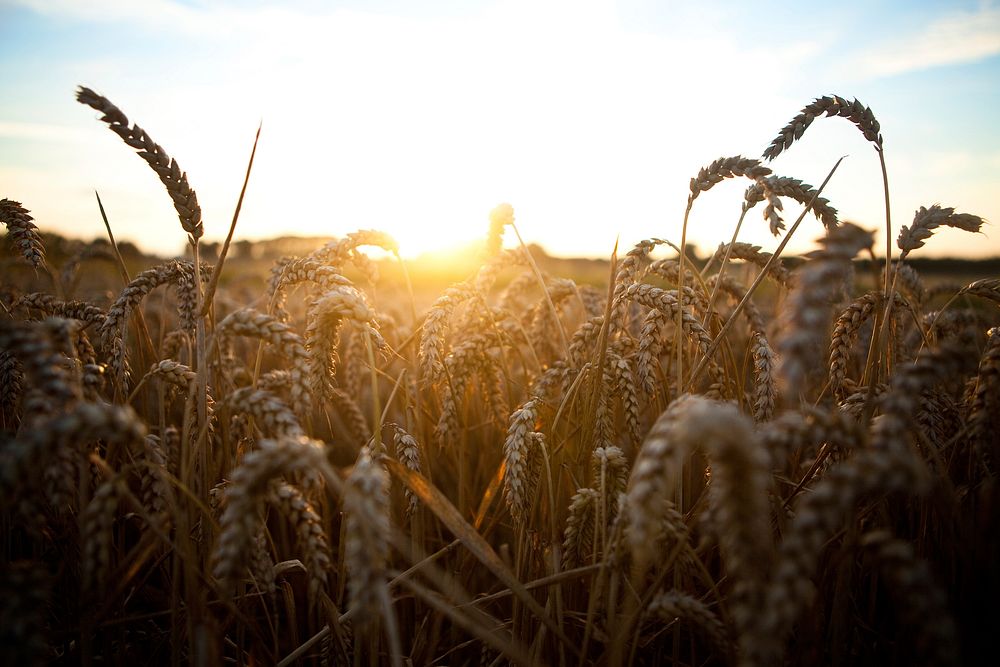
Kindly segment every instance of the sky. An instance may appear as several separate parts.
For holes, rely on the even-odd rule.
[[[157,141],[185,170],[203,208],[207,240],[225,238],[259,123],[262,134],[236,237],[254,239],[290,234],[334,236],[369,227],[395,235],[405,256],[457,246],[486,235],[489,211],[500,202],[512,203],[520,236],[559,256],[609,257],[617,238],[624,248],[650,236],[679,242],[690,177],[717,158],[736,155],[757,157],[800,108],[820,95],[835,94],[870,105],[883,128],[894,236],[919,207],[938,203],[991,220],[980,235],[945,229],[916,253],[925,256],[1000,257],[1000,4],[993,1],[865,0],[807,5],[767,1],[515,0],[507,2],[297,1],[279,3],[203,0],[0,0],[0,196],[22,201],[42,229],[87,239],[105,235],[93,191],[99,191],[117,237],[162,254],[180,253],[186,240],[167,195],[152,170],[73,97],[78,84],[107,96]],[[770,164],[776,173],[819,185],[840,156],[847,156],[824,193],[845,219],[877,231],[877,253],[885,252],[882,178],[876,151],[847,119],[834,118],[815,121],[800,141]],[[704,254],[732,236],[747,180],[736,178],[699,197],[690,216],[687,239]],[[771,249],[778,244],[757,209],[748,215],[738,238]],[[811,216],[798,230],[787,251],[811,249],[823,230]],[[788,204],[785,217],[792,222],[800,209]]]

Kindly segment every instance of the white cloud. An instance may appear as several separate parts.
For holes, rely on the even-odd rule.
[[[940,17],[921,29],[905,34],[888,37],[882,44],[860,50],[841,67],[841,71],[854,79],[878,78],[923,70],[938,66],[976,62],[1000,53],[1000,8],[985,5],[977,11],[957,13]]]
[[[56,142],[77,141],[86,141],[86,134],[77,128],[52,124],[38,123],[10,122],[0,121],[0,137],[15,139],[25,139]]]
[[[89,0],[85,2],[74,0],[8,0],[3,4],[18,5],[30,9],[44,16],[56,17],[91,22],[121,22],[161,28],[166,26],[173,30],[198,31],[204,24],[202,11],[170,0]]]

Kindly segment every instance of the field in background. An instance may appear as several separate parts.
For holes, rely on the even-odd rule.
[[[11,244],[0,280],[0,653],[10,664],[603,665],[993,664],[1000,589],[1000,493],[996,484],[1000,403],[1000,283],[997,263],[928,263],[918,253],[940,226],[978,231],[980,218],[937,205],[920,210],[894,240],[895,264],[869,258],[875,232],[841,222],[820,189],[772,173],[765,161],[788,149],[817,118],[837,115],[855,124],[881,156],[881,134],[871,109],[835,96],[817,99],[781,131],[760,160],[738,157],[715,160],[691,179],[688,211],[722,179],[747,179],[743,211],[784,239],[804,220],[819,242],[804,259],[723,239],[710,259],[679,253],[684,240],[649,238],[605,261],[555,259],[511,242],[512,208],[494,208],[482,246],[448,261],[401,262],[393,238],[368,229],[329,239],[251,243],[236,241],[223,261],[220,247],[206,244],[196,196],[176,162],[106,99],[85,88],[77,93],[161,178],[190,242],[187,258],[155,259],[104,242],[72,243],[39,233],[24,205],[4,198],[0,210]],[[807,206],[799,220],[782,220],[782,197]]]
[[[252,289],[262,288],[267,284],[274,264],[283,257],[308,254],[335,240],[334,237],[283,237],[269,240],[235,242],[227,260],[232,266],[231,274],[222,276],[223,285],[237,283]],[[420,306],[426,306],[451,284],[464,280],[479,269],[484,249],[483,244],[473,244],[463,253],[427,254],[405,261]],[[928,258],[916,257],[909,262],[927,285],[953,284],[961,287],[982,277],[1000,275],[1000,258],[973,260],[954,258]],[[540,268],[551,274],[571,279],[580,284],[606,285],[610,270],[610,259],[552,257],[538,245],[528,245]],[[43,242],[54,265],[63,266],[87,247],[111,257],[110,246],[105,238],[85,241],[64,238],[56,234],[42,233]],[[116,269],[112,263],[97,260],[79,271],[76,284],[84,292],[119,287],[115,282]],[[119,244],[127,268],[133,274],[170,259],[185,259],[145,254],[132,244],[126,242]],[[376,252],[376,263],[385,283],[398,286],[405,281],[398,261],[382,252]],[[29,280],[33,273],[31,268],[12,258],[0,258],[4,271],[20,280]],[[858,275],[866,276],[869,288],[881,269],[881,257],[873,270],[870,260],[859,258],[854,261]],[[201,251],[206,261],[215,262],[221,249],[221,243],[206,243]],[[691,264],[701,269],[709,258],[690,252]],[[792,267],[802,262],[801,258],[789,257],[784,261]],[[352,279],[360,278],[359,271],[349,268],[345,270]],[[45,282],[39,282],[39,288],[46,288]],[[612,255],[613,248],[608,248],[608,258]],[[510,276],[502,276],[500,280],[509,280]],[[622,255],[629,248],[621,248]]]

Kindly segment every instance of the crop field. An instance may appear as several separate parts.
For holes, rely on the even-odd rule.
[[[0,659],[4,664],[157,665],[833,665],[990,664],[1000,620],[1000,277],[924,280],[910,261],[942,226],[978,233],[983,219],[930,201],[888,239],[889,213],[871,229],[843,221],[818,187],[772,172],[768,164],[816,123],[853,123],[885,170],[880,124],[868,106],[837,96],[819,97],[784,126],[759,159],[736,156],[713,160],[691,179],[687,213],[723,179],[746,182],[739,225],[707,260],[688,253],[686,214],[679,239],[650,238],[570,275],[520,241],[511,205],[493,208],[477,256],[453,279],[401,259],[393,237],[362,229],[299,254],[263,263],[239,254],[238,207],[228,241],[208,251],[197,195],[178,163],[107,98],[81,87],[76,97],[162,181],[189,244],[186,257],[151,264],[123,255],[107,219],[109,241],[52,246],[14,192],[0,202],[7,233],[0,284]],[[776,238],[770,251],[736,240],[742,224],[769,224]],[[799,259],[781,254],[792,233],[817,239],[813,250]],[[876,234],[892,248],[889,259],[872,254]],[[803,206],[802,215],[784,220],[783,201]]]

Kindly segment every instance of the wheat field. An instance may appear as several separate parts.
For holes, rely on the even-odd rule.
[[[577,665],[988,664],[1000,618],[1000,497],[996,484],[1000,416],[1000,278],[984,277],[969,284],[926,283],[907,261],[943,226],[978,233],[982,218],[935,204],[919,209],[889,242],[890,258],[874,257],[873,238],[892,229],[889,211],[878,231],[842,221],[819,187],[773,173],[767,163],[800,139],[813,122],[853,122],[886,172],[881,127],[868,106],[837,96],[818,97],[788,123],[758,159],[739,156],[716,159],[693,177],[680,239],[651,238],[614,253],[600,285],[548,273],[524,245],[510,242],[515,210],[504,203],[491,211],[478,271],[434,294],[411,276],[392,237],[364,229],[274,264],[267,279],[239,274],[240,262],[226,259],[240,210],[220,255],[207,262],[198,197],[178,163],[105,97],[82,87],[76,94],[162,180],[188,241],[189,256],[130,271],[108,227],[110,242],[81,245],[54,266],[27,207],[9,198],[0,203],[11,247],[0,284],[0,510],[2,514],[0,645],[4,664],[389,665]],[[706,262],[686,252],[687,212],[726,178],[747,182],[735,231]],[[736,240],[741,224],[768,224],[777,239],[772,253]],[[802,259],[781,256],[794,232],[818,239]],[[783,219],[783,199],[804,207],[795,221]]]

